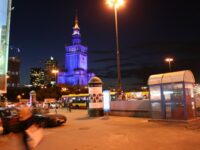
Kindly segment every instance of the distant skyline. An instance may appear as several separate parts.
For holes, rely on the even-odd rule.
[[[116,49],[114,15],[114,11],[106,5],[105,0],[67,0],[54,1],[44,0],[40,1],[30,0],[12,1],[15,8],[12,12],[11,23],[10,45],[20,49],[21,61],[21,84],[29,84],[29,75],[31,67],[41,67],[44,61],[52,56],[59,62],[59,66],[63,66],[65,59],[65,52],[64,45],[71,45],[71,39],[76,11],[78,9],[78,14],[80,30],[83,45],[88,46],[88,69],[102,79],[106,88],[117,86]],[[163,60],[168,56],[173,57],[175,61],[172,64],[172,71],[184,70],[188,69],[193,72],[197,82],[200,82],[200,27],[200,13],[199,11],[200,7],[199,2],[193,1],[181,1],[177,0],[169,1],[153,0],[149,1],[143,0],[126,0],[126,5],[118,10],[119,32],[119,40],[121,60],[122,78],[122,87],[130,89],[140,85],[146,85],[149,75],[154,74],[168,72],[168,64]]]

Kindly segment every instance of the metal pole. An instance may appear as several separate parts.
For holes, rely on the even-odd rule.
[[[115,5],[114,9],[115,7],[114,12],[115,10],[115,22],[116,36],[116,46],[117,50],[116,48],[117,63],[117,67],[118,81],[118,87],[117,88],[118,92],[121,92],[122,88],[121,77],[121,72],[120,61],[120,57],[119,44],[118,29],[118,22],[117,13],[117,9]]]
[[[169,61],[169,70],[171,73],[171,61]]]
[[[55,73],[55,86],[57,83],[57,73]]]

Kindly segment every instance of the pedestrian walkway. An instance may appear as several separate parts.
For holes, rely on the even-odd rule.
[[[120,117],[118,116],[98,117],[92,118],[88,117],[87,110],[74,110],[70,113],[65,109],[57,112],[67,116],[67,123],[62,126],[54,128],[49,128],[45,129],[45,137],[42,143],[34,150],[42,150],[46,149],[51,150],[104,150],[171,150],[200,150],[200,128],[188,128],[187,124],[164,122],[149,122],[147,118]],[[0,136],[0,149],[5,150],[18,150],[16,149],[12,149],[10,145],[11,140],[9,140],[9,137],[5,138],[2,143],[2,136]]]

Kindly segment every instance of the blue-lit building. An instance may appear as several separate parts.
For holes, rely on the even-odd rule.
[[[75,22],[75,26],[73,27],[72,40],[72,45],[68,46],[65,47],[66,54],[65,55],[65,72],[59,72],[57,82],[59,84],[65,84],[73,86],[85,86],[87,85],[90,78],[94,76],[94,73],[88,73],[88,48],[85,46],[81,44],[81,38],[80,29],[78,23],[78,17],[76,17]]]

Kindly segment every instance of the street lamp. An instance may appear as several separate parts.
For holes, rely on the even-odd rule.
[[[169,70],[171,73],[171,62],[175,61],[174,60],[173,58],[166,58],[165,61],[168,62],[169,66]]]
[[[59,72],[59,70],[55,69],[54,70],[53,68],[52,73],[55,74],[55,85],[57,80],[57,75]]]
[[[120,6],[124,5],[124,0],[107,0],[107,4],[111,7],[114,7],[115,18],[115,22],[116,38],[116,52],[117,66],[118,82],[118,92],[121,92],[122,90],[121,75],[120,59],[120,56],[119,43],[118,27],[118,22],[117,11]]]

